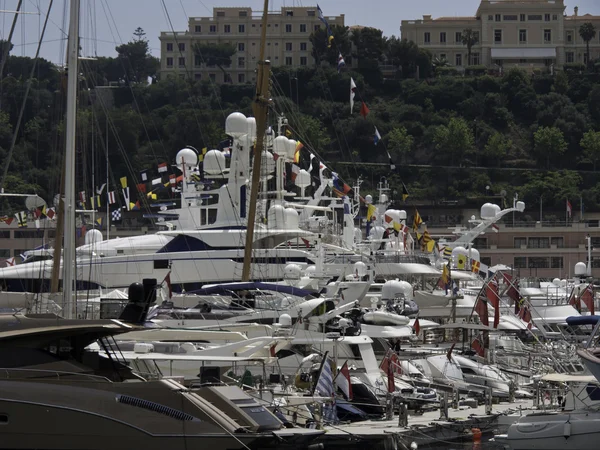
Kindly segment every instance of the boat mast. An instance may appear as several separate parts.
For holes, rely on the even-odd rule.
[[[252,107],[256,122],[256,141],[254,145],[254,157],[252,171],[251,191],[247,223],[246,238],[244,254],[244,260],[242,276],[242,281],[249,281],[250,277],[251,261],[254,229],[255,225],[256,208],[260,178],[261,163],[266,127],[269,100],[270,61],[265,61],[265,51],[268,10],[269,4],[268,0],[264,0],[259,59],[257,66],[257,88],[255,98]]]
[[[64,227],[63,276],[63,313],[67,319],[77,317],[77,307],[76,302],[73,298],[74,288],[73,284],[75,273],[74,267],[75,263],[75,151],[77,86],[78,78],[79,10],[80,5],[79,0],[70,0],[70,22],[68,43],[67,64],[68,76],[67,74],[66,133],[65,164],[65,186],[64,209],[65,216]]]

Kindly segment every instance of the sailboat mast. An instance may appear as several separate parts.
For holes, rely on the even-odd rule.
[[[75,265],[75,176],[76,115],[78,72],[79,17],[80,5],[79,0],[70,0],[70,20],[67,59],[67,66],[68,74],[67,78],[66,127],[65,172],[65,194],[64,207],[65,213],[64,232],[63,269],[63,313],[66,318],[77,317],[77,309],[76,302],[73,296],[74,291]]]
[[[250,277],[253,240],[256,212],[256,208],[260,178],[261,163],[266,127],[269,99],[270,61],[265,61],[265,53],[267,22],[269,2],[265,0],[263,11],[259,59],[257,67],[257,86],[256,95],[252,107],[256,122],[256,141],[254,145],[254,155],[252,172],[251,191],[247,222],[246,238],[244,254],[244,262],[242,274],[242,281],[249,281]]]

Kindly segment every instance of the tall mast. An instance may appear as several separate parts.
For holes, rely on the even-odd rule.
[[[65,218],[64,225],[63,278],[63,312],[66,318],[77,317],[77,308],[76,301],[73,297],[75,272],[75,188],[75,150],[77,91],[78,76],[79,10],[79,0],[70,0],[70,22],[68,42],[67,63],[68,74],[67,79],[67,97],[65,167],[65,187],[64,208]]]
[[[266,36],[268,12],[268,0],[264,0],[264,4],[262,21],[260,50],[257,68],[257,86],[256,95],[252,107],[256,122],[256,141],[254,145],[254,156],[252,172],[251,192],[247,222],[246,239],[244,254],[244,262],[242,276],[242,281],[249,281],[250,277],[252,250],[258,192],[260,180],[261,161],[264,144],[269,98],[270,61],[265,61],[265,54]]]

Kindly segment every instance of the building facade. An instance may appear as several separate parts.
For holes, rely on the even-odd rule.
[[[227,82],[236,84],[255,83],[256,79],[255,70],[259,56],[262,14],[246,7],[214,8],[212,17],[190,17],[187,32],[161,32],[161,76],[175,75],[183,77],[189,76],[197,80],[208,79],[217,83]],[[314,60],[311,55],[312,46],[309,37],[314,30],[325,26],[318,16],[317,7],[282,7],[280,12],[269,12],[266,37],[265,55],[273,67],[286,66],[295,68],[314,65]],[[232,58],[232,64],[222,69],[208,65],[202,56],[194,52],[195,43],[202,44],[233,44],[238,51]],[[344,27],[344,14],[332,17],[325,17],[330,26],[339,25]]]
[[[490,68],[517,67],[532,69],[547,67],[561,67],[566,63],[586,63],[586,44],[578,33],[582,23],[591,22],[598,32],[596,36],[590,43],[590,58],[595,59],[600,57],[600,17],[587,14],[580,16],[576,6],[572,15],[567,15],[564,0],[482,0],[475,16],[469,17],[442,17],[433,19],[431,15],[424,15],[422,20],[405,20],[401,22],[401,36],[431,51],[434,57],[443,58],[456,67],[463,68],[469,65],[484,65]],[[473,29],[478,38],[478,43],[472,48],[471,61],[467,61],[467,48],[462,43],[462,32],[467,28]]]

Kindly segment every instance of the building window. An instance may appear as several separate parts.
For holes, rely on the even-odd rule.
[[[519,59],[519,63],[521,64],[525,64],[527,63],[527,59],[521,58],[523,59]]]
[[[225,25],[224,26],[224,33],[230,33],[231,31],[231,26],[227,24]]]
[[[243,24],[239,24],[238,27],[238,33],[245,33],[245,25]]]
[[[462,54],[456,54],[455,59],[455,65],[458,66],[462,66]]]
[[[307,57],[303,56],[301,57],[300,58],[300,65],[302,66],[306,66],[307,64]]]
[[[172,69],[173,65],[173,58],[171,57],[167,57],[166,60],[166,65],[167,67],[171,67]]]
[[[548,237],[530,237],[528,241],[528,248],[550,248],[550,241]]]
[[[520,14],[520,21],[523,22],[526,20],[526,15],[524,14]]]
[[[527,19],[529,20],[527,21],[541,21],[542,19],[542,15],[528,15]]]
[[[479,53],[473,53],[472,56],[472,65],[479,65],[481,64],[480,55]]]
[[[194,76],[195,80],[199,81],[200,79],[201,81],[202,75],[201,73],[200,73],[195,73]]]
[[[247,11],[239,11],[239,17],[247,17]]]
[[[455,32],[455,43],[459,44],[462,43],[462,32],[458,31],[459,32]]]
[[[229,73],[225,73],[227,74],[224,74],[224,83],[232,83],[231,75]]]
[[[311,17],[314,17],[316,15],[314,10],[309,10],[308,12],[307,10],[307,15]]]
[[[173,43],[167,43],[166,46],[166,51],[168,52],[172,52],[173,50]]]
[[[440,54],[440,60],[441,60],[445,61],[446,59],[446,55],[447,54],[444,53]]]
[[[587,53],[584,53],[583,56],[583,63],[587,65],[588,62]]]
[[[301,43],[300,44],[300,50],[303,51],[307,51],[307,43],[303,42]]]
[[[425,32],[424,35],[424,43],[428,44],[429,43],[431,42],[431,37],[430,32]]]
[[[179,57],[178,60],[178,66],[181,68],[185,67],[185,57]]]
[[[292,43],[286,43],[285,46],[285,50],[288,51],[292,51]]]
[[[497,29],[495,30],[494,31],[494,42],[498,44],[502,43],[502,30],[498,29]]]
[[[484,237],[480,238],[475,238],[473,242],[473,247],[474,247],[478,249],[487,249],[488,247],[488,239]]]
[[[479,43],[479,33],[480,32],[476,31],[474,32],[473,33],[473,37],[476,44]]]
[[[10,258],[10,249],[0,249],[0,257],[5,258]]]
[[[179,43],[178,46],[179,51],[181,52],[185,51],[185,43]]]
[[[566,40],[568,43],[572,43],[573,41],[573,32],[571,31],[567,31],[566,36]]]
[[[548,257],[533,257],[533,256],[528,258],[528,267],[531,268],[549,268],[550,266],[550,262]]]
[[[320,24],[315,24],[314,27],[314,31],[316,31],[320,30],[321,27]]]
[[[550,43],[552,42],[551,29],[544,29],[544,42],[546,43]]]
[[[292,65],[292,57],[288,56],[286,57],[285,58],[285,65],[290,66]]]
[[[567,52],[566,55],[566,62],[569,63],[574,63],[575,59],[574,56],[574,52]]]
[[[286,24],[285,27],[285,32],[287,33],[291,33],[292,31],[292,24]]]
[[[487,267],[492,266],[491,259],[491,257],[481,257],[480,259],[481,264],[482,264],[489,266]]]
[[[558,15],[554,14],[553,16],[552,14],[552,19],[553,21],[557,21],[558,19]]]
[[[210,33],[216,33],[217,31],[217,25],[210,25],[209,30]]]
[[[238,43],[238,51],[242,52],[245,51],[245,43]]]
[[[551,268],[556,269],[562,269],[563,267],[563,257],[551,257]]]
[[[491,15],[488,15],[488,21],[493,21],[493,17],[494,19],[493,15],[489,14]]]
[[[195,32],[197,33],[201,33],[201,25],[195,25]]]
[[[244,68],[245,66],[245,58],[243,57],[239,57],[238,60],[238,67],[240,68]]]
[[[217,17],[225,17],[225,12],[223,11],[217,11],[216,14]]]
[[[503,15],[503,21],[516,21],[518,20],[518,16],[516,15]]]
[[[241,73],[239,74],[238,75],[238,83],[245,83],[245,74]]]
[[[527,246],[527,238],[523,237],[515,237],[514,240],[514,248],[522,248]]]
[[[547,22],[551,21],[550,20],[550,16],[552,15],[548,14],[544,14],[544,20]]]
[[[216,74],[214,73],[209,73],[209,79],[213,82],[217,81],[216,80]]]
[[[305,33],[307,32],[307,28],[306,24],[300,24],[300,31],[301,33]]]
[[[495,16],[495,20],[496,22],[500,22],[501,20],[501,14],[496,14]]]
[[[440,32],[440,43],[446,43],[446,32]]]
[[[514,257],[514,268],[517,269],[523,269],[527,267],[527,258],[525,257]]]
[[[197,67],[201,66],[202,62],[201,56],[199,55],[194,55],[194,66]]]
[[[527,41],[527,30],[525,29],[520,29],[519,32],[519,42],[522,43],[526,43]]]
[[[293,15],[293,11],[289,10],[287,10],[285,15],[291,17],[293,17],[294,13]]]

